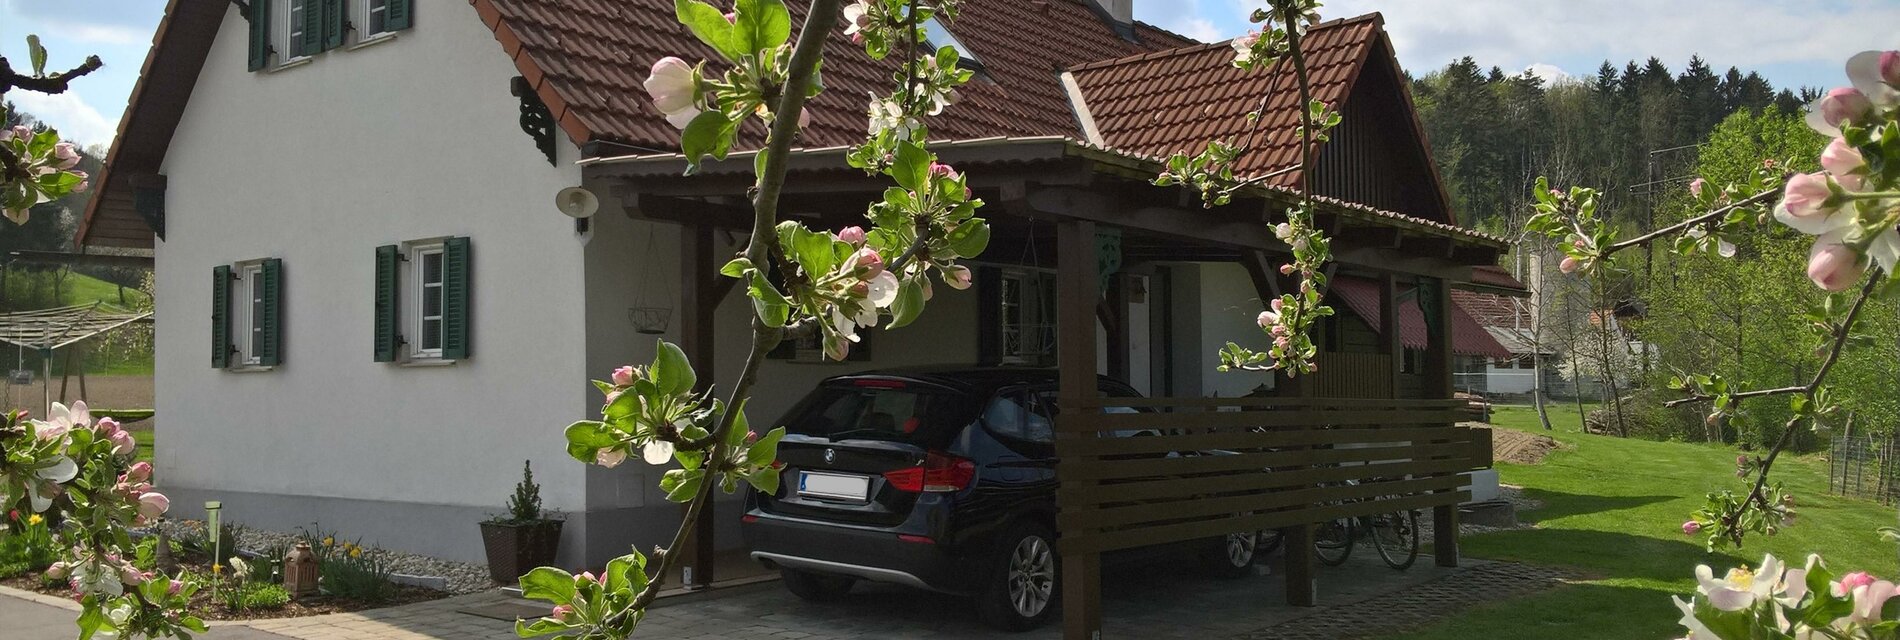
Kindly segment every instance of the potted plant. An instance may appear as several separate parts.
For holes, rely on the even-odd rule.
[[[530,465],[525,462],[523,476],[506,506],[508,513],[496,516],[480,524],[491,578],[498,583],[513,584],[523,574],[536,567],[554,564],[563,521],[550,518],[542,510],[538,484],[534,483]]]

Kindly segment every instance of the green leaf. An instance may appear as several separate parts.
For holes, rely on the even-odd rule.
[[[735,11],[738,40],[747,47],[747,53],[756,53],[762,50],[772,49],[784,44],[790,39],[791,21],[788,10],[780,0],[738,0]]]
[[[675,344],[662,340],[657,342],[655,359],[650,370],[650,375],[656,386],[656,390],[663,395],[683,395],[691,392],[697,382],[696,374],[683,350]]]
[[[745,272],[753,268],[751,261],[744,257],[738,257],[725,264],[721,269],[720,273],[725,276],[735,278],[740,278],[744,277]]]
[[[517,619],[515,625],[515,631],[518,637],[529,638],[570,630],[570,625],[552,620],[544,617],[531,620],[525,619]]]
[[[708,156],[723,160],[730,150],[736,130],[736,123],[727,118],[722,111],[713,110],[703,112],[692,120],[682,134],[682,152],[687,158],[689,163],[688,176],[697,172],[701,161]]]
[[[773,429],[747,448],[746,457],[748,464],[760,466],[769,466],[776,460],[778,444],[787,432],[783,426]]]
[[[893,318],[887,328],[892,329],[902,328],[915,320],[921,313],[925,305],[922,282],[922,276],[905,280],[900,286],[897,296],[891,307]]]
[[[894,161],[888,173],[903,189],[914,192],[921,190],[926,183],[930,164],[934,161],[934,157],[922,147],[921,143],[907,141],[898,143]]]
[[[724,17],[724,12],[707,3],[696,0],[676,0],[676,19],[687,28],[702,42],[712,47],[730,62],[737,62],[744,56],[757,50],[748,50],[746,43],[741,42],[739,29]]]
[[[34,76],[43,76],[47,59],[47,53],[42,45],[39,37],[35,34],[29,34],[26,39]]]
[[[77,618],[76,623],[80,629],[79,640],[89,640],[102,629],[109,631],[113,629],[96,600],[96,596],[89,596],[82,612]]]
[[[552,567],[537,567],[519,578],[519,584],[524,598],[559,604],[566,604],[573,600],[577,592],[574,576],[563,570]]]
[[[783,327],[789,319],[791,304],[757,269],[748,272],[749,281],[748,294],[753,298],[755,309],[760,319],[768,326],[776,328]]]
[[[642,399],[638,393],[628,392],[622,392],[615,399],[603,408],[603,417],[610,421],[620,421],[637,414],[640,410]]]
[[[965,221],[947,234],[946,240],[950,249],[960,257],[967,258],[974,258],[978,256],[986,249],[990,239],[990,230],[985,220],[981,218],[972,218]]]
[[[592,421],[578,421],[565,428],[564,434],[568,442],[567,453],[578,461],[589,464],[595,462],[598,450],[620,444],[619,438],[614,431],[604,423]]]
[[[835,239],[828,233],[812,231],[801,226],[795,237],[795,254],[800,265],[807,273],[815,276],[831,272],[837,266],[834,249]]]
[[[757,470],[747,475],[746,480],[759,492],[769,495],[776,495],[781,481],[780,470],[773,467],[766,467]]]
[[[749,421],[744,411],[744,405],[747,400],[742,400],[734,411],[732,427],[726,432],[725,438],[727,445],[735,449],[743,444],[745,436],[750,430]]]
[[[698,469],[693,470],[675,469],[665,473],[660,482],[661,489],[667,491],[667,500],[678,503],[684,503],[693,499],[699,488],[704,477],[704,470]]]
[[[645,558],[637,552],[612,559],[607,565],[605,571],[607,590],[616,592],[628,590],[637,591],[646,588],[647,579],[644,573]]]

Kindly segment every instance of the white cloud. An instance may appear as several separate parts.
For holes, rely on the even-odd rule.
[[[1186,17],[1175,22],[1169,27],[1173,30],[1196,40],[1207,42],[1211,42],[1223,39],[1219,30],[1213,22],[1207,19],[1199,17]]]
[[[1571,79],[1573,76],[1558,66],[1546,63],[1534,63],[1527,66],[1525,70],[1544,81],[1546,86],[1553,85],[1565,80]]]
[[[152,30],[111,24],[60,21],[42,21],[49,31],[57,33],[67,40],[78,43],[128,46],[149,44],[152,40]]]
[[[72,92],[50,95],[27,91],[8,92],[7,100],[14,103],[16,107],[58,130],[63,137],[86,146],[111,144],[116,132],[116,122],[107,118]]]

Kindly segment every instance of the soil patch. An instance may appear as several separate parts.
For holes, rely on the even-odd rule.
[[[1495,461],[1522,464],[1540,464],[1549,452],[1561,448],[1562,444],[1547,436],[1509,429],[1493,429],[1493,453]]]

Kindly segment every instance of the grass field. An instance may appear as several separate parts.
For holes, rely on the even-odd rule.
[[[1740,552],[1707,554],[1700,538],[1683,535],[1680,526],[1710,489],[1743,488],[1734,472],[1735,450],[1715,446],[1630,440],[1581,433],[1574,406],[1567,413],[1553,409],[1553,437],[1571,446],[1536,465],[1499,464],[1502,482],[1524,487],[1528,495],[1544,502],[1544,508],[1518,514],[1537,527],[1465,537],[1464,550],[1467,556],[1576,568],[1596,578],[1540,594],[1465,611],[1432,627],[1398,637],[1417,640],[1467,638],[1555,638],[1578,639],[1671,638],[1683,635],[1670,596],[1694,592],[1693,568],[1708,563],[1720,573],[1739,564],[1757,565],[1765,552],[1799,564],[1810,553],[1821,553],[1836,570],[1864,569],[1889,578],[1900,568],[1895,545],[1881,541],[1874,529],[1895,523],[1895,511],[1872,502],[1827,496],[1826,462],[1812,458],[1782,458],[1774,474],[1797,498],[1798,522],[1775,537],[1752,536]],[[1529,408],[1502,408],[1493,418],[1499,427],[1544,432]]]

